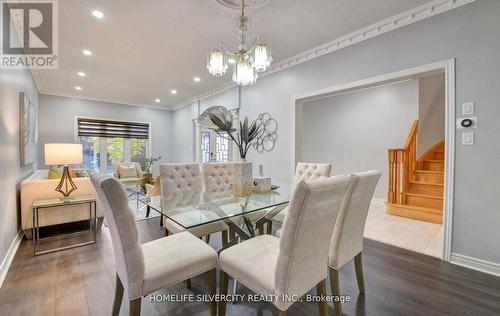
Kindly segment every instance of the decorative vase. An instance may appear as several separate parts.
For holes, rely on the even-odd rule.
[[[253,191],[252,162],[235,162],[234,165],[234,169],[235,179],[233,187],[234,195],[242,197],[251,195]]]

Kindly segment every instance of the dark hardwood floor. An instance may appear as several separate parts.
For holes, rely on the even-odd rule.
[[[340,272],[342,294],[350,296],[352,301],[343,305],[344,315],[496,315],[500,315],[500,278],[444,263],[434,258],[366,239],[363,262],[365,275],[366,295],[359,295],[354,272],[354,264],[348,264]],[[31,241],[24,240],[21,245],[0,291],[0,315],[12,316],[21,315],[110,315],[114,288],[114,274],[112,249],[109,233],[105,227],[98,235],[97,244],[36,257],[32,257]],[[208,304],[203,302],[175,303],[152,303],[147,296],[142,303],[142,315],[209,315]],[[242,302],[228,305],[228,315],[273,315],[274,310],[271,304]],[[206,294],[206,276],[192,279],[192,291],[187,290],[183,283],[158,292],[162,294]],[[163,236],[157,219],[138,222],[142,243]],[[315,303],[295,303],[289,311],[289,315],[318,315],[318,309]],[[217,250],[220,246],[220,236],[212,236],[211,243]],[[121,314],[127,315],[128,302],[123,302]],[[241,285],[238,290],[239,294],[251,293]],[[329,304],[329,314],[334,315],[333,306]]]

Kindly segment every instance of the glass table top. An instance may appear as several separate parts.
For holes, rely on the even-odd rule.
[[[159,213],[187,229],[206,224],[252,213],[259,211],[269,212],[275,207],[286,204],[290,201],[291,190],[288,185],[282,185],[277,189],[265,194],[259,194],[255,193],[249,196],[243,197],[234,196],[233,190],[209,192],[200,191],[185,193],[177,193],[171,196],[165,197],[159,196],[139,198],[140,201],[148,206],[153,210]]]
[[[71,196],[71,198],[65,199],[58,198],[44,199],[40,199],[34,200],[32,207],[34,208],[51,207],[58,206],[62,206],[74,204],[79,204],[84,203],[93,202],[97,199],[94,196],[90,195],[81,195],[77,196]]]

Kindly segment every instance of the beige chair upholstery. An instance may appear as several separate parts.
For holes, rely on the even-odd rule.
[[[127,295],[130,301],[134,301],[134,309],[138,303],[140,312],[140,298],[152,292],[164,287],[180,282],[189,278],[215,269],[217,265],[217,253],[209,246],[191,234],[186,232],[152,241],[141,245],[139,241],[135,218],[129,206],[127,195],[124,185],[116,179],[103,175],[92,175],[92,182],[102,202],[109,227],[113,246],[117,276],[117,290],[118,306],[114,306],[113,314],[117,314],[119,310],[121,299],[118,294],[121,283],[125,287]]]
[[[332,168],[331,164],[327,163],[313,163],[299,162],[297,165],[296,170],[294,175],[293,184],[294,185],[303,180],[313,180],[321,178],[330,177]],[[283,223],[285,217],[287,212],[288,212],[288,208],[285,208],[284,210],[274,216],[272,219],[274,222]]]
[[[143,172],[141,167],[139,163],[137,162],[113,162],[112,164],[112,168],[114,177],[118,179],[127,186],[134,185],[139,185],[141,180],[143,177]],[[134,166],[136,169],[137,173],[137,177],[131,178],[121,178],[120,175],[119,170],[120,166],[131,167],[129,166]]]
[[[315,163],[299,162],[297,165],[294,177],[293,183],[295,184],[303,180],[313,180],[321,178],[328,177],[331,175],[331,168],[332,168],[330,163]]]
[[[200,173],[200,167],[198,163],[190,163],[186,164],[159,164],[163,209],[174,209],[180,207],[199,204],[202,194],[202,183]],[[188,230],[193,234],[198,237],[206,236],[218,232],[227,230],[228,228],[226,224],[222,222],[217,222],[204,225]],[[164,226],[167,230],[167,233],[177,233],[187,231],[184,227],[165,217],[164,220]],[[201,212],[195,211],[192,216],[199,216]],[[209,217],[213,215],[208,212],[205,215]],[[184,216],[189,216],[189,214],[184,214]]]
[[[334,225],[349,182],[349,176],[342,175],[331,178],[303,181],[298,182],[291,197],[289,209],[284,222],[280,238],[269,235],[263,235],[250,239],[221,252],[219,259],[221,272],[221,288],[225,290],[227,286],[227,274],[240,282],[258,294],[268,294],[277,295],[277,299],[273,302],[279,310],[285,311],[294,303],[285,297],[301,297],[317,284],[323,284],[327,276],[327,269],[326,265],[329,247]],[[225,303],[220,303],[220,315],[225,315]]]
[[[354,258],[358,285],[361,293],[364,293],[364,280],[362,268],[363,234],[366,220],[370,204],[376,187],[381,174],[379,171],[371,170],[370,171],[355,173],[351,174],[351,180],[349,184],[348,190],[335,224],[330,246],[329,255],[330,278],[332,290],[334,295],[340,295],[338,275],[338,271],[341,267]],[[340,302],[334,304],[335,306],[336,315],[341,315],[341,307]]]
[[[146,196],[148,197],[159,196],[161,195],[161,191],[160,178],[158,175],[155,180],[155,181],[154,185],[147,183],[145,185]]]
[[[206,192],[226,192],[232,190],[235,178],[235,172],[233,163],[202,163],[203,180],[204,188]]]

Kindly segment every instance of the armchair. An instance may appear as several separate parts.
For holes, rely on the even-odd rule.
[[[138,162],[113,162],[112,167],[113,172],[113,176],[120,181],[126,186],[136,185],[140,185],[144,174],[140,165]],[[133,170],[129,170],[133,167],[136,169],[134,173]]]

